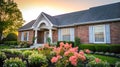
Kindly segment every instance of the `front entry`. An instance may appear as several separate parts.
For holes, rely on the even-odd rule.
[[[47,39],[49,36],[49,31],[45,31],[44,34],[44,43],[47,43]]]

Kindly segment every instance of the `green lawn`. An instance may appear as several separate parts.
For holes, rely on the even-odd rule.
[[[91,55],[92,55],[96,57],[102,59],[100,60],[105,60],[111,64],[115,64],[118,60],[120,63],[120,59],[118,58],[108,56],[98,55],[92,54],[88,54]]]

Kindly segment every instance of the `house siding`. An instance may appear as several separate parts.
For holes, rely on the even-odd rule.
[[[80,42],[83,43],[89,43],[89,25],[78,25],[80,26],[75,26],[75,37],[79,37],[80,38]]]
[[[80,38],[80,42],[85,44],[89,43],[89,26],[97,25],[104,24],[109,24],[110,26],[110,37],[111,41],[110,39],[110,44],[120,44],[120,22],[110,22],[106,23],[95,24],[83,25],[75,26],[75,37],[79,37]]]
[[[32,30],[27,30],[28,33],[29,31],[29,40],[28,41],[29,43],[33,43],[34,31]],[[18,41],[21,41],[22,32],[27,32],[25,31],[19,31],[18,34]]]
[[[110,27],[111,39],[111,44],[120,44],[120,21],[118,22],[114,22],[110,23]]]
[[[110,26],[110,37],[111,41],[110,39],[110,44],[120,44],[120,21],[118,22],[109,22],[96,24],[92,24],[82,25],[78,25],[74,27],[74,35],[75,37],[79,37],[80,38],[80,42],[86,44],[90,43],[89,40],[89,26],[97,25],[104,24],[109,24]],[[44,31],[38,31],[38,43],[44,43]],[[53,37],[52,35],[53,43],[58,41],[58,30],[53,30],[52,33]],[[29,31],[29,42],[32,43],[34,35],[34,31],[32,30],[26,30]],[[21,33],[25,31],[19,31],[18,34],[18,41],[21,41]]]

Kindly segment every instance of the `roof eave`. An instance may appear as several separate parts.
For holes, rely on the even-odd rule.
[[[20,29],[17,31],[24,31],[33,29],[32,26],[31,28],[24,29]]]

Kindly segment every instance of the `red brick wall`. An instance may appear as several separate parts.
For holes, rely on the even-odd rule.
[[[29,43],[32,43],[34,35],[34,31],[32,30],[26,30],[29,31]],[[26,31],[19,31],[18,34],[18,41],[21,41],[21,33]]]
[[[110,32],[111,44],[120,44],[120,22],[110,22],[105,24],[110,24]],[[78,25],[80,26],[75,26],[75,36],[80,38],[81,43],[89,43],[89,26],[91,25]],[[90,24],[93,25],[100,25],[98,24]],[[102,24],[103,24],[103,23],[102,22]]]
[[[89,26],[87,25],[79,25],[81,26],[76,26],[75,29],[75,37],[79,37],[80,38],[80,42],[83,43],[89,43]]]
[[[58,31],[57,30],[53,30],[55,31],[51,31],[53,32],[52,35],[53,43],[58,41]]]
[[[110,29],[111,39],[111,43],[114,44],[120,44],[120,22],[114,22],[110,23]]]

